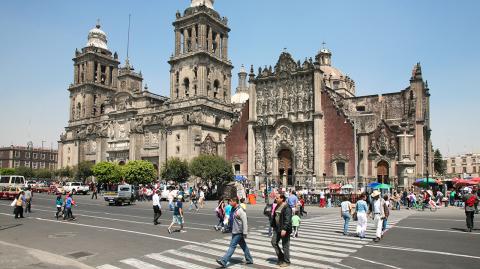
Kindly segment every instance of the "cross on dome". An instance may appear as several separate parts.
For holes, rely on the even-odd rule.
[[[215,0],[191,0],[191,7],[194,7],[203,5],[211,9],[213,9],[213,5]]]

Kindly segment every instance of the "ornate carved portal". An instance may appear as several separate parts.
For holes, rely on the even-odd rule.
[[[377,165],[377,174],[378,182],[381,183],[389,184],[389,164],[385,161],[381,160]]]
[[[293,158],[292,153],[290,150],[286,149],[282,149],[278,154],[278,172],[280,177],[282,181],[282,185],[284,186],[288,185],[290,186],[294,185],[293,178],[293,173],[292,164]]]
[[[218,149],[217,144],[212,137],[208,134],[201,145],[200,146],[200,150],[201,154],[208,155],[218,155]]]

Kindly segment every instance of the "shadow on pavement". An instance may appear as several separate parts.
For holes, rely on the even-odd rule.
[[[21,226],[24,224],[14,224],[12,225],[4,225],[0,226],[0,231],[3,230],[9,229]]]

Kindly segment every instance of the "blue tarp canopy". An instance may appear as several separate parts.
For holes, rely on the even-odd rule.
[[[373,182],[371,183],[370,183],[366,186],[370,188],[375,188],[382,183],[374,182]]]
[[[242,181],[246,180],[246,177],[245,177],[241,175],[235,175],[235,180],[238,181]]]

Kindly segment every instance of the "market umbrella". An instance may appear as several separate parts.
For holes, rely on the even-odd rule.
[[[420,178],[422,179],[417,179],[415,183],[412,184],[419,187],[426,187],[431,186],[438,185],[438,183],[435,179],[431,178]]]
[[[235,180],[238,181],[244,181],[246,178],[243,176],[239,175],[235,175]]]
[[[328,188],[334,190],[339,189],[342,187],[338,184],[330,184],[329,183]]]
[[[375,187],[373,188],[376,189],[391,189],[391,186],[388,184],[380,184]]]
[[[372,188],[377,188],[375,187],[379,185],[382,183],[375,182],[371,182],[373,183],[369,183],[367,186],[367,187]]]
[[[353,185],[349,184],[345,184],[347,185],[344,185],[340,188],[345,189],[353,189]]]

